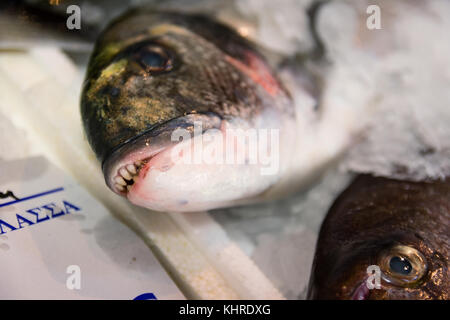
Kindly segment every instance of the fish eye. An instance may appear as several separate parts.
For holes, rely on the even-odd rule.
[[[416,283],[424,276],[427,271],[427,266],[425,258],[419,251],[412,247],[403,245],[396,245],[382,252],[379,261],[380,266],[384,280],[395,285],[406,286]]]
[[[173,60],[168,52],[161,47],[155,45],[151,45],[142,48],[137,53],[135,57],[138,62],[147,72],[152,73],[166,72],[171,70],[173,66]]]
[[[395,256],[390,259],[389,266],[391,271],[402,275],[409,275],[413,270],[413,268],[411,264],[407,258]]]

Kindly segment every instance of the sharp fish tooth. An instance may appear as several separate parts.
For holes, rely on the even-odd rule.
[[[124,186],[121,185],[116,183],[115,186],[119,191],[124,191],[125,190]]]
[[[132,174],[135,175],[137,173],[135,165],[131,164],[127,165],[126,169]]]
[[[132,187],[132,185],[127,185],[127,191],[131,191],[130,190]]]
[[[142,161],[136,161],[135,164],[136,167],[140,167],[142,165]]]
[[[124,179],[120,176],[116,176],[114,179],[117,184],[124,186],[126,186],[126,183]]]
[[[127,170],[126,168],[121,168],[119,172],[121,176],[125,178],[127,180],[132,180],[132,176],[130,174]]]

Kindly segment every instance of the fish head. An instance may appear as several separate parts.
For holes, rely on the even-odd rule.
[[[277,179],[276,175],[261,175],[258,165],[247,165],[248,151],[244,151],[245,141],[231,149],[242,156],[244,163],[204,162],[204,152],[214,153],[213,159],[222,159],[229,130],[268,128],[281,129],[290,108],[290,98],[264,60],[246,40],[242,39],[229,28],[201,16],[186,16],[173,13],[160,13],[139,11],[130,13],[112,23],[99,39],[89,64],[81,101],[81,113],[88,141],[102,163],[106,183],[115,192],[128,198],[132,203],[155,210],[186,211],[207,210],[263,192]]]
[[[450,282],[448,270],[449,239],[448,232],[448,186],[442,188],[431,185],[410,183],[366,176],[361,176],[335,202],[321,228],[309,286],[308,299],[383,300],[448,299],[450,291]]]
[[[373,300],[436,299],[447,299],[449,291],[448,266],[446,259],[439,252],[432,250],[419,240],[413,239],[408,240],[404,239],[388,243],[384,241],[375,241],[371,243],[360,243],[337,249],[325,259],[314,262],[315,273],[311,279],[309,291],[309,299]],[[316,269],[327,269],[321,273]],[[321,265],[329,263],[328,268]],[[390,234],[391,239],[396,237]]]

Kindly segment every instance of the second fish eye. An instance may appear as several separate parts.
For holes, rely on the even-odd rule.
[[[172,69],[172,59],[168,53],[163,49],[159,47],[155,46],[150,46],[141,49],[137,55],[137,60],[139,63],[147,72],[154,73],[169,71]]]
[[[380,255],[379,262],[384,280],[395,285],[403,286],[407,286],[415,283],[423,277],[427,271],[427,264],[424,256],[416,249],[412,247],[404,245],[394,245],[386,250]]]

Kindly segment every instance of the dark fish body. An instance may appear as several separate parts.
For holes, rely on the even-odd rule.
[[[321,228],[310,281],[308,297],[312,299],[450,299],[449,261],[450,249],[450,180],[427,182],[410,182],[363,175],[358,177],[338,198],[331,208]],[[367,268],[374,265],[381,269],[381,289],[369,289],[366,282],[369,275]]]
[[[81,100],[81,113],[88,140],[102,164],[106,182],[111,189],[139,205],[159,210],[191,211],[208,209],[239,201],[243,198],[254,197],[266,191],[278,181],[282,173],[265,177],[253,174],[254,170],[248,166],[191,166],[185,168],[169,157],[169,150],[178,144],[170,137],[176,129],[185,129],[192,132],[196,122],[201,123],[203,132],[211,128],[224,133],[226,128],[251,129],[277,129],[280,133],[282,162],[289,161],[289,139],[295,126],[293,106],[289,95],[273,71],[251,43],[231,29],[204,16],[154,11],[139,9],[128,13],[115,21],[106,29],[97,42],[89,64]]]

